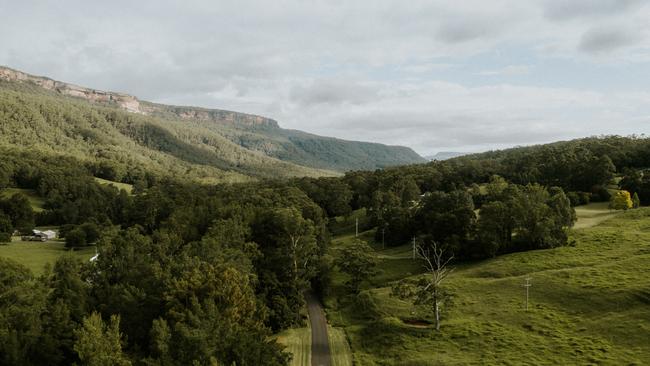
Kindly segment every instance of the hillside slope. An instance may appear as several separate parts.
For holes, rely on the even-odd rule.
[[[15,152],[25,151],[38,152],[44,155],[61,155],[74,157],[90,166],[95,166],[99,177],[133,184],[133,171],[148,172],[161,176],[171,176],[218,182],[246,181],[250,177],[305,176],[317,176],[334,174],[275,159],[253,151],[243,149],[221,135],[176,122],[164,121],[158,118],[125,112],[115,108],[90,104],[85,101],[57,95],[25,91],[18,85],[0,81],[0,146]]]
[[[379,259],[379,273],[361,295],[363,310],[343,297],[343,274],[334,273],[335,287],[327,301],[329,318],[333,326],[343,327],[348,335],[356,363],[366,365],[580,365],[592,364],[613,365],[644,365],[650,362],[647,344],[650,334],[650,280],[646,274],[650,268],[650,208],[644,208],[620,213],[604,222],[572,232],[573,246],[509,254],[479,262],[459,263],[443,287],[448,297],[443,307],[441,332],[432,329],[433,314],[430,308],[422,305],[416,306],[391,295],[392,285],[404,278],[418,279],[423,264],[411,258],[411,245],[384,249],[372,240],[372,232],[360,235],[375,248],[374,254]],[[336,251],[350,243],[355,234],[335,238],[331,250]],[[529,310],[525,310],[525,279],[531,280]]]
[[[66,99],[66,104],[84,101],[91,103],[90,108],[106,107],[129,112],[130,118],[141,121],[149,126],[138,137],[142,138],[152,133],[161,139],[161,129],[168,131],[188,145],[183,150],[197,148],[211,150],[217,149],[217,157],[206,159],[203,150],[196,159],[196,151],[185,151],[182,159],[194,164],[214,166],[220,169],[233,170],[247,175],[262,176],[333,175],[322,170],[343,172],[349,170],[369,170],[426,161],[409,148],[343,140],[319,136],[293,130],[281,129],[276,121],[264,117],[230,111],[190,107],[164,105],[143,101],[131,95],[91,89],[28,74],[0,66],[1,91],[12,90],[18,93]],[[257,173],[257,169],[268,170],[270,164],[272,172]],[[278,164],[276,160],[293,163],[289,165]],[[151,148],[160,148],[159,144],[154,144]],[[308,169],[293,167],[299,165]]]

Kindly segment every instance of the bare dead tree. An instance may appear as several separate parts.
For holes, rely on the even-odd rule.
[[[443,253],[443,249],[438,247],[437,243],[434,242],[430,248],[425,248],[416,244],[417,255],[425,262],[424,266],[430,276],[425,279],[419,295],[420,300],[428,299],[434,308],[435,318],[435,324],[436,330],[440,330],[440,306],[442,302],[441,290],[441,286],[445,279],[452,273],[454,269],[447,266],[454,256],[446,258]]]

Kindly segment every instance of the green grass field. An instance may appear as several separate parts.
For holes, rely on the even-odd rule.
[[[33,211],[38,212],[43,211],[44,199],[37,194],[36,191],[28,189],[10,188],[7,188],[0,190],[0,198],[7,198],[17,193],[21,193],[27,197],[32,207]]]
[[[326,300],[329,322],[347,332],[355,364],[368,365],[570,365],[596,364],[617,365],[650,365],[650,251],[650,208],[612,214],[605,208],[595,204],[578,209],[578,228],[571,233],[576,246],[511,254],[475,263],[458,264],[446,284],[450,299],[444,308],[441,332],[437,332],[430,327],[408,325],[403,320],[414,319],[432,321],[432,312],[426,307],[417,306],[390,296],[390,287],[394,280],[417,274],[421,269],[409,256],[410,246],[385,249],[374,243],[381,272],[363,292],[370,298],[363,311],[345,296],[341,284],[344,279],[338,272],[334,274],[333,295]],[[529,312],[524,311],[525,293],[523,285],[526,277],[531,277]],[[332,250],[349,242],[351,235],[334,239]],[[363,233],[365,238],[372,238],[371,233]]]
[[[108,180],[96,177],[93,179],[99,183],[105,185],[111,185],[113,186],[119,190],[124,190],[128,193],[131,194],[133,190],[133,186],[130,184],[122,183]]]
[[[30,269],[36,275],[42,274],[46,264],[53,265],[59,257],[67,253],[71,253],[75,256],[87,262],[95,253],[94,247],[90,247],[75,251],[68,251],[64,246],[64,241],[32,242],[23,242],[14,237],[14,241],[6,245],[0,245],[0,256],[12,259]]]
[[[352,366],[352,356],[345,332],[343,329],[339,328],[329,327],[328,332],[330,348],[332,356],[332,366]],[[309,364],[305,364],[305,366],[309,366]]]
[[[297,328],[289,329],[277,335],[276,337],[277,342],[285,346],[287,352],[291,353],[294,356],[289,366],[307,366],[311,365],[311,329],[307,327],[303,328]]]
[[[575,208],[578,218],[578,220],[573,228],[576,229],[586,228],[595,226],[623,212],[619,211],[609,210],[609,202],[598,202],[576,207]]]

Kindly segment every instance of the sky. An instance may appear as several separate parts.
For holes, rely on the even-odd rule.
[[[388,1],[384,0],[164,1],[62,1],[0,0],[0,64],[31,73],[98,89],[125,92],[146,100],[170,104],[209,107],[262,115],[277,120],[280,126],[340,138],[409,146],[422,155],[445,151],[473,152],[604,134],[637,135],[650,132],[650,2],[642,0],[541,0]]]

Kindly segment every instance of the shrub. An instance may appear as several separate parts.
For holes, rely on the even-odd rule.
[[[617,210],[625,210],[633,208],[633,202],[628,191],[622,190],[617,192],[617,193],[612,199],[610,203],[610,208]]]
[[[11,241],[11,233],[0,232],[0,245],[8,243]]]
[[[83,247],[87,245],[86,235],[85,231],[79,228],[77,228],[67,233],[66,238],[66,242],[65,247],[72,248]]]
[[[78,228],[83,231],[84,231],[85,235],[86,241],[89,245],[95,242],[99,239],[100,235],[99,227],[94,223],[92,223],[88,222],[90,223],[85,223],[79,226]]]
[[[606,202],[610,200],[611,196],[611,195],[605,186],[595,186],[592,188],[591,201],[600,202]]]
[[[59,229],[59,237],[62,238],[66,238],[67,234],[76,228],[76,226],[72,224],[63,224],[65,225],[61,225]]]
[[[580,195],[576,192],[571,192],[567,193],[567,197],[569,200],[572,207],[573,205],[573,207],[581,205]]]

